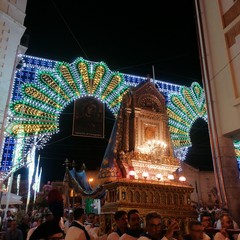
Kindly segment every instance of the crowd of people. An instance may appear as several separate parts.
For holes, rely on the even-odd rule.
[[[48,199],[48,208],[44,208],[32,211],[30,215],[22,216],[20,223],[14,215],[8,210],[2,224],[3,239],[8,240],[37,240],[50,239],[59,240],[61,239],[70,240],[145,240],[149,239],[156,240],[234,240],[240,240],[240,231],[237,224],[226,209],[216,209],[212,210],[206,209],[200,209],[198,212],[198,218],[188,222],[188,226],[187,231],[182,229],[178,221],[174,219],[169,220],[168,225],[165,224],[161,215],[157,212],[150,212],[142,219],[137,209],[132,209],[127,212],[123,210],[116,211],[114,214],[114,222],[107,232],[102,232],[100,224],[100,218],[99,214],[93,213],[86,214],[84,208],[78,207],[72,210],[64,210],[63,205],[63,200],[61,195],[55,188],[49,192]]]

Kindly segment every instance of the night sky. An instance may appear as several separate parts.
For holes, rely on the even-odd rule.
[[[153,75],[152,66],[154,66],[155,79],[163,81],[189,86],[195,81],[202,85],[194,7],[194,0],[151,1],[143,2],[135,1],[130,2],[124,0],[119,2],[99,1],[80,1],[70,0],[66,1],[52,0],[44,0],[40,1],[28,0],[25,21],[26,30],[25,34],[29,37],[27,55],[34,56],[71,63],[78,57],[82,57],[87,60],[105,62],[111,70],[134,75],[142,76]],[[107,108],[105,123],[106,130],[104,139],[84,138],[72,136],[73,103],[64,110],[60,120],[60,133],[54,135],[45,148],[39,152],[43,169],[42,182],[57,180],[63,181],[64,168],[63,164],[66,158],[73,160],[79,165],[83,163],[91,170],[99,168],[105,151],[114,121],[113,116]],[[207,124],[199,118],[194,124],[191,131],[191,137],[193,144],[189,151],[186,162],[203,170],[211,170],[212,166]]]

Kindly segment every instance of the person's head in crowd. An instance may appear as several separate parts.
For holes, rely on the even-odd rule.
[[[92,224],[95,228],[96,227],[100,225],[100,218],[99,214],[95,214]]]
[[[118,210],[120,211],[116,211],[114,215],[114,219],[116,224],[116,227],[122,231],[120,232],[125,232],[127,228],[128,221],[127,220],[127,212],[122,210]]]
[[[68,215],[68,219],[70,222],[74,220],[73,212],[70,212]]]
[[[64,213],[63,216],[66,220],[67,219],[69,215],[69,211],[66,209],[64,209]]]
[[[208,228],[212,227],[212,223],[211,214],[207,212],[202,212],[200,215],[200,221],[202,225],[202,226],[205,228],[203,229]]]
[[[43,220],[42,217],[36,217],[33,222],[31,227],[36,227],[42,224]]]
[[[12,220],[10,220],[10,228],[12,231],[16,230],[18,225],[16,220],[14,219]]]
[[[45,215],[45,221],[48,221],[53,220],[54,217],[52,213],[51,212],[47,212]]]
[[[200,222],[196,220],[192,220],[191,222],[190,220],[188,227],[189,233],[191,240],[202,240],[204,235],[204,228],[201,223],[202,222]]]
[[[234,227],[233,224],[233,220],[231,216],[227,213],[224,213],[220,215],[220,219],[222,228],[231,229],[235,228]]]
[[[48,202],[49,208],[55,218],[60,219],[64,214],[64,207],[62,194],[56,189],[51,189],[48,195]]]
[[[141,228],[141,224],[140,220],[139,211],[135,209],[133,209],[129,211],[128,214],[128,223],[130,227],[131,230],[139,230]]]
[[[91,225],[92,224],[94,219],[95,213],[91,212],[87,214],[86,223],[87,225]]]
[[[9,209],[6,214],[7,219],[8,218],[13,217],[12,213]]]
[[[81,222],[83,224],[85,222],[86,218],[85,212],[83,208],[79,207],[75,209],[74,208],[73,214],[74,220]]]
[[[156,212],[151,212],[146,215],[146,231],[151,238],[155,238],[158,239],[161,233],[162,225],[162,219],[160,214]]]
[[[221,211],[220,209],[219,209],[215,211],[215,221],[219,220],[220,219]]]
[[[58,238],[58,239],[62,238],[64,233],[61,226],[61,217],[63,217],[64,208],[63,207],[63,198],[61,193],[56,189],[53,189],[49,191],[48,196],[48,206],[52,214],[50,218],[50,215],[45,216],[45,222],[39,225],[34,231],[30,237],[30,240],[41,239],[47,239]]]

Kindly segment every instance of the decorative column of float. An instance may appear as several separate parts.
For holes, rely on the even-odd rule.
[[[130,120],[129,125],[130,123],[129,140],[129,151],[134,151],[135,149],[135,138],[136,126],[135,126],[136,124],[135,119],[136,121],[135,116],[135,99],[133,93],[131,93],[131,109]]]
[[[129,138],[128,140],[129,132],[129,119],[131,111],[130,109],[126,108],[125,110],[124,119],[125,123],[123,127],[124,127],[123,145],[123,148],[124,152],[128,152],[129,150]]]

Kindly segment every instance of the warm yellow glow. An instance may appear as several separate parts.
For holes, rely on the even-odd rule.
[[[80,62],[78,64],[78,68],[80,73],[82,77],[82,79],[85,85],[86,89],[88,93],[91,93],[91,88],[90,81],[88,73],[88,69],[86,63]]]
[[[27,124],[14,124],[12,127],[12,133],[14,134],[18,134],[19,130],[20,132],[22,128],[26,134],[29,134],[41,132],[46,132],[55,131],[57,129],[57,125],[53,124],[40,124],[42,123],[36,124],[29,124],[25,123]]]
[[[149,175],[149,173],[147,172],[143,172],[142,175],[142,177],[146,179]]]
[[[130,176],[135,176],[135,171],[134,170],[130,170],[129,173]]]
[[[158,173],[157,175],[156,173],[156,177],[158,180],[162,180],[163,178],[162,174]]]
[[[70,72],[68,67],[63,65],[62,64],[59,68],[59,72],[60,71],[62,75],[68,83],[69,85],[77,96],[80,96],[80,93],[77,86],[76,85],[72,76]]]
[[[31,86],[25,88],[25,92],[28,96],[32,97],[41,101],[49,104],[56,108],[61,108],[61,106],[50,98],[41,92],[37,89]]]
[[[70,100],[66,93],[63,90],[59,84],[55,82],[55,81],[50,75],[46,74],[42,74],[40,80],[42,80],[42,82],[43,82],[55,92],[59,95],[63,97],[64,99],[68,101]]]
[[[96,93],[95,92],[99,84],[105,73],[105,68],[102,66],[98,66],[96,69],[95,74],[93,79],[92,92],[92,93]]]
[[[93,178],[89,178],[88,180],[89,182],[93,182],[94,179]]]
[[[162,149],[160,150],[165,150],[167,146],[167,145],[165,142],[158,140],[153,139],[155,140],[150,140],[144,143],[143,145],[139,146],[138,145],[138,149],[141,153],[146,154],[154,153],[156,151]]]
[[[168,177],[169,180],[174,180],[174,176],[171,174],[169,174]]]
[[[16,104],[14,107],[14,111],[17,113],[31,115],[34,117],[44,117],[54,119],[56,118],[56,116],[40,110],[30,106],[28,106],[24,104]]]
[[[186,177],[182,176],[180,176],[179,179],[179,181],[183,181],[182,182],[186,181]]]
[[[121,82],[121,77],[117,75],[113,77],[107,87],[104,91],[102,95],[102,99],[104,99],[118,86]]]

